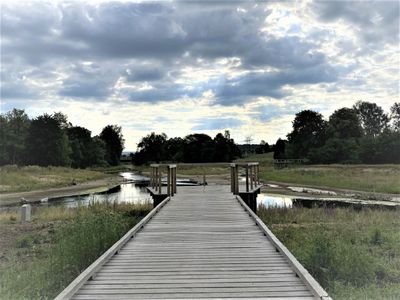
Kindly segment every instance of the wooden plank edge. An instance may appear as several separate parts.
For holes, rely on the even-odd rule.
[[[132,238],[134,237],[136,233],[140,231],[151,219],[156,213],[160,211],[163,206],[172,198],[167,196],[158,206],[153,209],[138,223],[131,229],[120,239],[88,267],[65,288],[54,300],[62,300],[69,299],[90,279],[94,277],[96,272],[112,257]]]
[[[249,214],[254,220],[256,224],[268,239],[272,242],[275,247],[277,251],[281,252],[286,259],[293,268],[299,278],[310,288],[313,293],[318,299],[325,300],[332,300],[327,293],[321,286],[312,276],[302,265],[295,257],[280,241],[264,223],[246,204],[240,196],[236,195],[236,199],[238,200],[240,204]]]

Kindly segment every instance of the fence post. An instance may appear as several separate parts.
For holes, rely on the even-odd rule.
[[[22,223],[26,222],[30,222],[31,220],[31,205],[29,204],[23,204],[21,208],[21,221]]]

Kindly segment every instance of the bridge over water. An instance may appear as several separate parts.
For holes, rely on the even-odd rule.
[[[224,299],[326,299],[330,299],[325,291],[256,215],[249,206],[254,205],[256,195],[260,189],[257,163],[231,164],[231,185],[188,186],[176,188],[176,165],[152,165],[150,191],[159,203],[150,213],[70,284],[56,299]],[[246,175],[244,185],[239,184],[239,168],[244,168]],[[167,185],[163,188],[161,168],[166,167]]]

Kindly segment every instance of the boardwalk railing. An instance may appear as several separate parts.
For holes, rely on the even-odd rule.
[[[239,195],[240,190],[239,189],[240,184],[239,183],[239,169],[241,168],[245,170],[245,180],[246,192],[250,192],[254,189],[259,187],[260,183],[259,170],[259,162],[250,162],[248,163],[234,163],[230,164],[231,172],[231,192],[236,195]]]
[[[239,188],[240,184],[239,181],[240,170],[244,170],[245,174],[245,192],[251,192],[259,187],[260,181],[259,173],[260,171],[258,162],[247,162],[243,163],[205,163],[179,164],[183,166],[199,166],[203,167],[203,184],[205,184],[205,167],[216,166],[230,166],[231,192],[237,196],[241,192]],[[163,178],[163,174],[167,175],[166,183],[167,187],[167,196],[174,196],[177,192],[177,164],[151,164],[150,177],[150,186],[157,194],[162,194]]]
[[[163,186],[162,177],[163,173],[162,170],[164,169],[167,175],[167,179],[166,183],[167,187],[167,196],[175,196],[173,195],[177,192],[176,183],[176,171],[177,167],[176,164],[151,164],[150,167],[151,167],[150,178],[150,185],[154,190],[160,194],[162,194],[162,184]]]
[[[304,159],[274,159],[274,168],[277,169],[285,168],[290,166],[291,165],[300,165],[305,163],[307,161]]]

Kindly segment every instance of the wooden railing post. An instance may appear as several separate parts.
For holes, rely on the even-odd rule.
[[[249,172],[248,167],[249,167],[247,163],[245,166],[246,183],[246,192],[249,192]]]
[[[239,195],[239,173],[238,169],[239,167],[236,163],[234,169],[235,177],[234,175],[235,179],[235,195]]]
[[[253,174],[253,165],[250,165],[250,189],[253,190],[253,179],[254,181]]]
[[[176,165],[174,169],[174,173],[173,180],[174,180],[173,189],[174,194],[178,193],[177,192],[177,169]]]
[[[167,166],[167,195],[170,196],[171,194],[171,167],[169,166]]]
[[[159,190],[159,194],[163,193],[162,192],[162,172],[160,167],[158,167],[158,176],[159,174],[158,178]]]
[[[231,192],[234,193],[235,191],[235,185],[234,170],[234,164],[231,164],[230,167],[230,171],[231,187]]]

